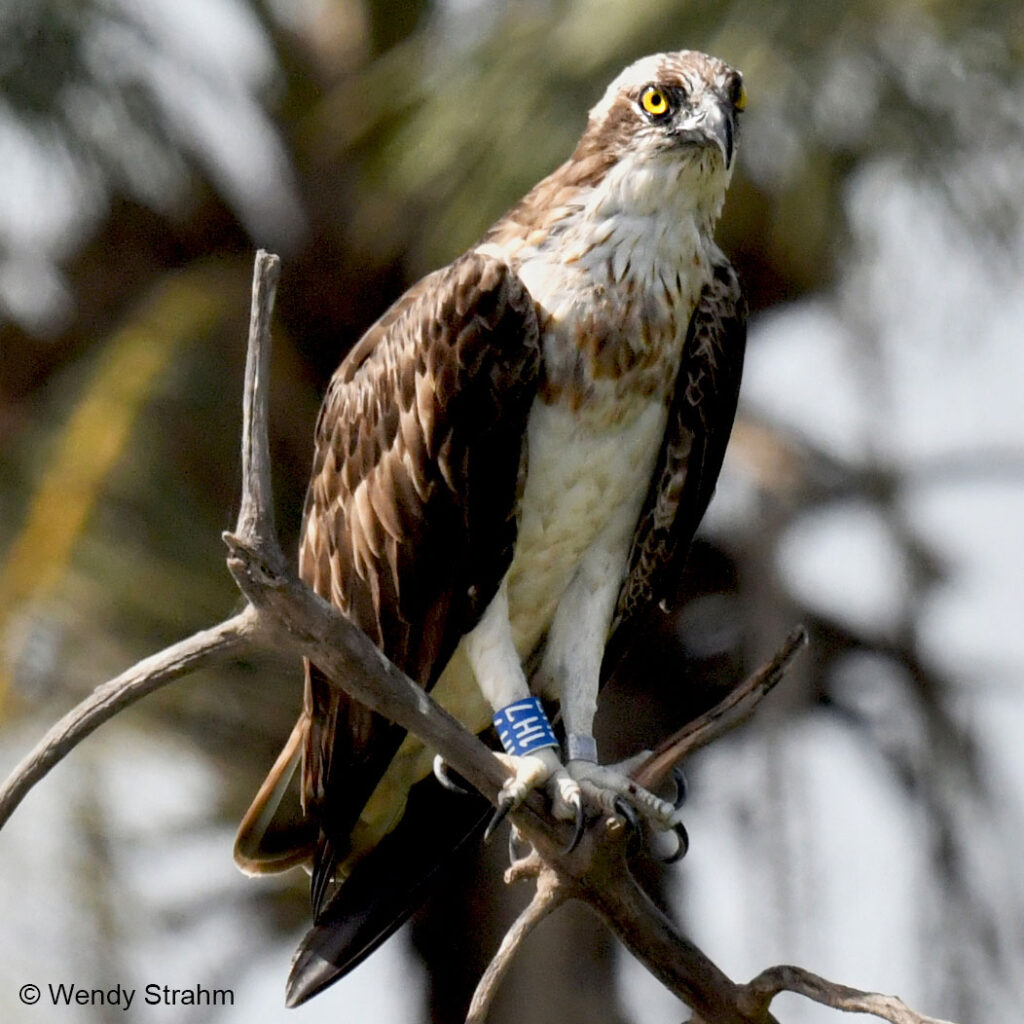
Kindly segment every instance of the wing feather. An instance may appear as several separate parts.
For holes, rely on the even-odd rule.
[[[321,410],[300,555],[300,574],[317,592],[331,600],[413,679],[428,688],[436,681],[462,636],[477,623],[510,563],[515,540],[518,481],[527,414],[536,391],[539,368],[539,332],[533,302],[511,270],[497,260],[471,253],[414,286],[366,333],[334,375]],[[304,711],[310,722],[303,765],[303,796],[307,812],[321,823],[322,837],[314,869],[315,904],[326,899],[326,884],[345,848],[349,831],[405,733],[333,688],[315,666],[308,665]]]
[[[632,543],[626,577],[620,592],[602,672],[606,679],[633,640],[644,613],[667,595],[680,573],[694,535],[714,492],[735,415],[746,339],[746,306],[737,274],[720,252],[713,266],[713,274],[691,318],[666,429],[656,467]]]

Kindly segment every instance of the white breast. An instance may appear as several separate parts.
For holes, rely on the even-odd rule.
[[[531,412],[528,431],[529,463],[514,559],[508,575],[509,614],[515,645],[521,657],[528,654],[549,625],[557,605],[587,551],[600,537],[622,576],[633,532],[659,449],[667,415],[662,401],[652,402],[630,423],[596,433],[585,428],[574,413],[562,405],[547,405],[538,401]]]

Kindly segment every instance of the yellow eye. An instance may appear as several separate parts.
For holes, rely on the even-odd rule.
[[[643,110],[650,115],[656,117],[666,114],[669,110],[669,98],[663,90],[654,86],[648,86],[643,92],[640,100]]]
[[[747,93],[745,87],[741,84],[739,85],[734,102],[735,109],[738,111],[743,111],[747,105]]]

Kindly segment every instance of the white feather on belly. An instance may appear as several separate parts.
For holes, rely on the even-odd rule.
[[[547,629],[560,600],[585,555],[598,538],[617,567],[620,582],[623,575],[632,535],[646,492],[665,426],[667,413],[661,401],[648,403],[640,414],[627,423],[601,432],[586,431],[573,411],[559,405],[546,405],[538,401],[531,412],[528,429],[529,461],[514,559],[507,576],[509,613],[514,643],[521,658],[527,656]]]

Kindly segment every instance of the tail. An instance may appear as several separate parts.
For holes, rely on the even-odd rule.
[[[309,728],[309,718],[303,714],[298,720],[289,738],[241,822],[235,841],[234,858],[237,865],[244,873],[251,875],[277,873],[298,865],[308,865],[315,855],[319,833],[318,824],[306,815],[302,807],[296,776]]]
[[[402,821],[370,852],[358,861],[324,908],[316,925],[307,932],[294,956],[286,992],[287,1006],[298,1006],[355,968],[397,930],[428,897],[457,852],[480,836],[492,811],[490,804],[476,793],[460,797],[444,790],[431,776],[413,786]]]

